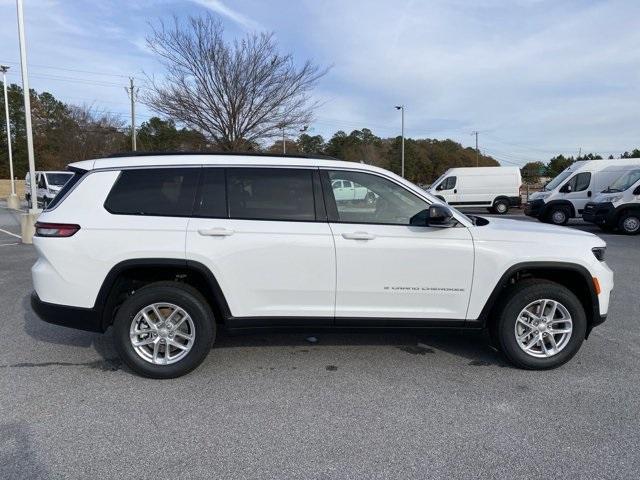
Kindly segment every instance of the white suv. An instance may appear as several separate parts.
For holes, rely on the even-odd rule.
[[[593,327],[605,321],[614,277],[604,261],[605,242],[591,234],[552,225],[463,215],[397,175],[376,167],[328,159],[250,155],[182,154],[117,157],[73,163],[69,168],[75,175],[38,220],[34,241],[39,257],[32,269],[35,291],[31,299],[34,309],[45,321],[100,332],[113,325],[116,347],[126,364],[139,374],[157,378],[172,378],[189,372],[204,360],[214,341],[218,327],[233,330],[261,327],[422,327],[488,329],[495,344],[515,366],[543,370],[561,365],[574,355]],[[340,201],[333,192],[348,181],[370,191],[359,200]]]

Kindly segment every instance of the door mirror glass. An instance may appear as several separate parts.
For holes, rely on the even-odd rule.
[[[416,226],[448,227],[453,225],[454,218],[453,217],[453,213],[449,208],[444,205],[438,204],[431,204],[429,208],[421,211],[412,217],[409,225]]]

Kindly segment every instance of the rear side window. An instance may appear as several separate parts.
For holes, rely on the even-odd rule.
[[[87,172],[84,170],[74,170],[73,174],[70,178],[64,185],[62,189],[57,193],[53,199],[48,205],[45,211],[51,210],[59,204],[60,204],[67,194],[81,179]]]
[[[312,176],[312,170],[275,168],[228,168],[227,173],[227,191],[230,217],[237,219],[278,220],[287,221],[315,221],[315,211]]]
[[[173,216],[191,216],[193,208],[198,178],[201,168],[161,168],[159,169],[146,169],[126,170],[122,172],[108,196],[104,206],[110,213],[130,215]]]

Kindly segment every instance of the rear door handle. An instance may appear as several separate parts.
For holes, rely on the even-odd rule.
[[[202,229],[198,230],[198,234],[205,236],[229,236],[234,234],[234,232],[235,231],[224,228],[219,227],[215,227],[215,228],[206,229]]]
[[[371,234],[367,232],[358,231],[356,232],[348,233],[344,233],[342,234],[343,238],[347,239],[360,240],[372,240],[376,238],[375,235]]]

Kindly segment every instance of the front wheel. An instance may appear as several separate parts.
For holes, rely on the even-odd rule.
[[[573,292],[561,285],[551,281],[532,279],[517,283],[505,293],[497,321],[496,336],[501,352],[516,366],[527,369],[548,369],[555,368],[569,361],[578,351],[585,337],[587,326],[586,316],[582,304]]]
[[[509,203],[507,200],[503,199],[499,199],[494,202],[493,206],[493,210],[498,214],[504,214],[508,213],[509,209]]]
[[[214,317],[209,305],[199,292],[191,286],[176,282],[156,282],[141,288],[123,302],[117,313],[114,323],[114,336],[115,346],[123,361],[135,372],[146,377],[163,379],[179,377],[191,371],[201,364],[209,352],[213,344],[216,331]]]
[[[633,212],[630,212],[622,214],[619,220],[618,225],[619,230],[625,234],[630,235],[634,235],[640,233],[640,214]]]
[[[570,212],[568,207],[562,206],[553,207],[549,213],[547,217],[549,222],[556,225],[565,225],[568,223],[570,216]]]

